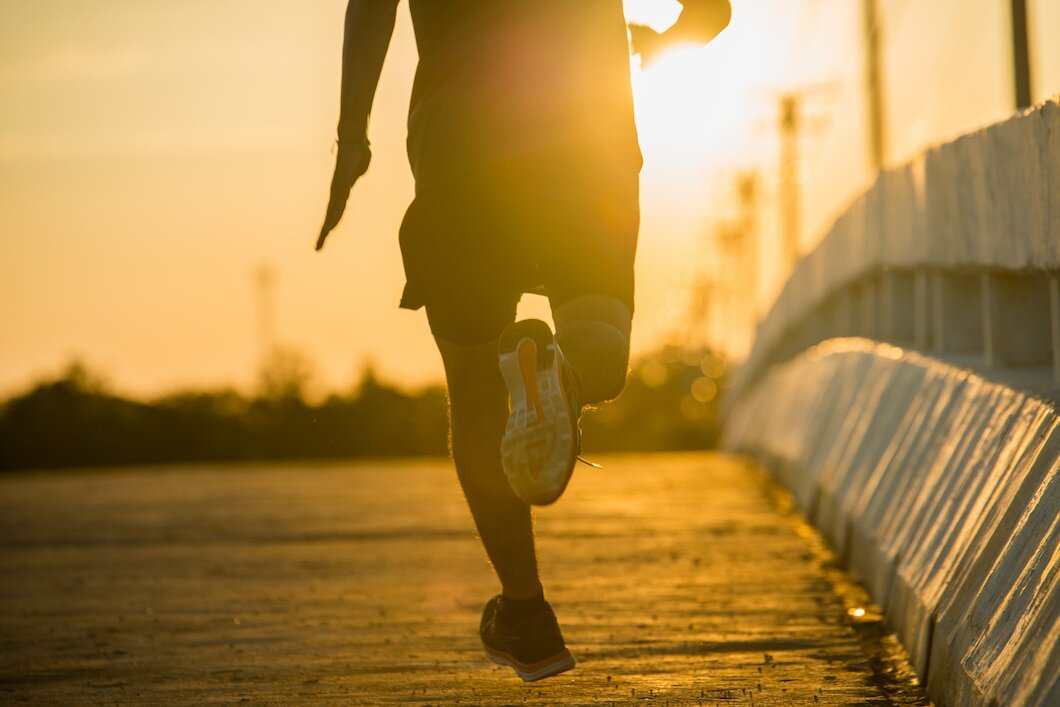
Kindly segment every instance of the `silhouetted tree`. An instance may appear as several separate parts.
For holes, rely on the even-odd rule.
[[[99,376],[74,362],[55,380],[45,381],[0,406],[0,469],[244,460],[419,456],[447,454],[446,395],[439,385],[410,393],[381,380],[371,366],[366,367],[356,388],[346,395],[333,394],[317,404],[306,401],[305,389],[312,376],[306,357],[288,352],[271,360],[263,371],[258,397],[249,398],[232,389],[180,392],[149,401],[132,400],[113,393]],[[711,352],[668,347],[637,361],[623,396],[583,419],[584,447],[589,455],[607,452],[697,449],[713,446],[717,436],[717,395],[723,384],[724,364]]]

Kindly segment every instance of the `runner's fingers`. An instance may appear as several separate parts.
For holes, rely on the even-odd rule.
[[[344,214],[349,194],[348,188],[343,192],[341,189],[337,191],[333,189],[329,202],[323,226],[317,242],[316,249],[319,250],[323,247],[324,242],[328,235],[338,224]]]
[[[370,151],[366,149],[347,152],[340,150],[331,184],[329,201],[323,226],[317,240],[316,247],[318,251],[322,248],[330,232],[336,227],[343,217],[352,188],[356,182],[367,170],[371,157]]]

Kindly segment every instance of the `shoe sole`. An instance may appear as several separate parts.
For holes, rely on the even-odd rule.
[[[511,667],[520,678],[527,682],[532,682],[568,671],[574,668],[576,664],[573,656],[567,648],[553,656],[531,664],[524,664],[508,654],[488,647],[484,645],[484,649],[488,658],[497,664]]]
[[[499,342],[501,371],[509,392],[511,407],[501,448],[503,465],[513,491],[526,503],[536,505],[549,505],[561,496],[570,480],[578,453],[576,423],[571,413],[552,333],[547,324],[539,320],[523,320],[509,327]]]

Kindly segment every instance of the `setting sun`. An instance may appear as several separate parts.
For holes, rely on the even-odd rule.
[[[709,48],[678,47],[669,51],[653,65],[634,74],[634,89],[638,107],[637,118],[641,140],[645,150],[670,162],[687,162],[702,165],[705,157],[717,158],[719,152],[726,152],[734,130],[739,130],[739,119],[734,110],[744,101],[740,77],[727,76],[711,70],[718,62],[718,54]]]
[[[646,25],[657,31],[661,32],[674,24],[681,12],[682,7],[677,0],[624,0],[624,7],[626,15],[630,22]]]

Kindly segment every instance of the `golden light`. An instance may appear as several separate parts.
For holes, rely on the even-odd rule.
[[[649,162],[664,162],[669,169],[739,164],[746,165],[756,157],[747,154],[748,146],[761,144],[754,122],[768,113],[769,90],[789,78],[786,67],[780,65],[754,11],[745,7],[741,12],[734,12],[730,25],[707,46],[676,45],[648,66],[642,67],[639,56],[633,57],[633,87],[642,146]],[[677,2],[634,2],[627,0],[626,11],[630,22],[645,24],[659,31],[671,26],[681,11]],[[794,11],[790,6],[774,8],[779,20],[789,20]]]
[[[646,25],[657,31],[663,31],[674,23],[682,10],[681,4],[675,0],[625,0],[624,7],[626,16],[631,22]]]
[[[710,402],[716,397],[718,390],[717,384],[712,379],[705,377],[699,377],[692,384],[691,392],[694,399],[705,404]]]
[[[710,62],[705,48],[689,47],[674,47],[648,68],[634,72],[634,89],[637,105],[637,119],[642,141],[646,149],[654,153],[662,152],[672,157],[682,155],[695,159],[702,158],[713,137],[713,124],[719,119],[717,87],[711,85],[709,68]]]
[[[701,47],[674,47],[650,67],[642,70],[639,57],[633,57],[633,79],[637,113],[637,121],[643,148],[654,157],[661,152],[678,152],[689,148],[688,141],[702,142],[706,132],[704,128],[709,124],[710,98],[707,91],[701,90],[703,52]],[[658,32],[666,31],[677,19],[683,7],[675,0],[625,0],[625,10],[629,22],[646,25]],[[701,156],[702,150],[696,149],[697,156]]]
[[[707,353],[702,360],[700,366],[703,375],[716,380],[723,376],[727,367],[726,361],[719,355],[712,353]]]

